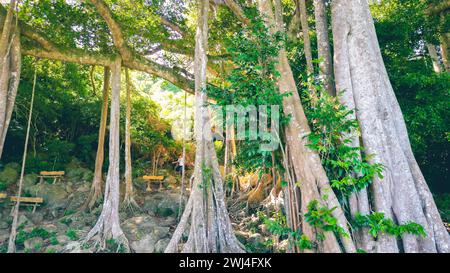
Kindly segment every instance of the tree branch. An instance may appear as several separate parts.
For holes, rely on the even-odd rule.
[[[236,16],[240,21],[246,25],[249,25],[251,20],[246,17],[244,12],[238,3],[237,3],[233,0],[224,0],[225,3]]]

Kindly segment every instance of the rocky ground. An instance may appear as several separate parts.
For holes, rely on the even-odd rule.
[[[89,212],[79,211],[85,201],[89,192],[93,174],[90,170],[74,164],[66,169],[66,174],[63,180],[53,184],[51,178],[41,184],[36,174],[25,175],[23,196],[43,197],[45,203],[32,212],[32,207],[21,207],[16,242],[18,252],[41,253],[66,252],[96,252],[94,245],[84,244],[80,242],[94,225],[101,212],[101,204]],[[134,181],[136,202],[140,205],[138,210],[122,209],[120,213],[121,225],[128,240],[131,251],[141,253],[159,253],[164,251],[177,224],[180,197],[179,188],[179,179],[172,171],[163,171],[165,178],[164,188],[159,191],[156,183],[152,192],[146,192],[146,184],[138,179]],[[243,208],[230,211],[237,237],[250,252],[285,251],[286,241],[279,242],[267,231],[263,222],[255,213],[250,213]],[[0,252],[6,252],[12,219],[11,212],[12,204],[5,198],[0,204]],[[3,184],[9,179],[10,186],[6,190],[8,196],[15,195],[19,168],[18,164],[8,164],[0,174]],[[111,248],[102,251],[117,251],[112,241]]]
[[[43,197],[45,203],[32,212],[32,207],[21,207],[18,226],[17,243],[17,252],[93,252],[93,247],[79,245],[80,241],[94,225],[101,211],[101,205],[89,212],[80,212],[80,208],[85,201],[89,192],[92,179],[92,172],[85,168],[76,166],[67,169],[65,179],[54,184],[51,179],[40,184],[36,174],[25,175],[23,196],[30,196]],[[123,208],[120,214],[123,230],[130,243],[130,247],[133,252],[142,252],[146,253],[163,252],[176,225],[180,198],[179,191],[176,185],[177,179],[169,173],[166,177],[163,189],[159,192],[156,184],[153,192],[145,192],[145,184],[140,181],[135,181],[136,195],[136,200],[140,207],[132,211]],[[5,198],[0,204],[0,252],[6,251],[12,219],[11,212],[11,203]],[[11,184],[17,180],[18,164],[8,164],[0,175],[4,178],[9,178]],[[14,195],[15,187],[7,188],[8,196]]]

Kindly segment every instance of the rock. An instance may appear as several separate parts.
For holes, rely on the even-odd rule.
[[[178,181],[177,178],[171,175],[168,175],[165,179],[165,181],[169,184],[173,186],[177,185]]]
[[[24,245],[26,251],[28,249],[31,250],[39,250],[42,248],[44,241],[42,238],[38,237],[35,237],[28,239],[24,241]]]
[[[68,200],[68,194],[66,190],[63,181],[55,184],[50,184],[43,182],[45,183],[40,183],[33,186],[29,188],[27,192],[33,196],[43,197],[46,205],[51,209],[63,209],[67,206]]]
[[[240,230],[236,230],[235,233],[236,237],[241,243],[245,243],[247,240],[248,234],[245,232]]]
[[[91,186],[89,183],[85,183],[81,185],[77,188],[77,192],[88,192],[90,190]]]
[[[5,220],[1,220],[0,223],[0,229],[8,229],[9,227],[9,225],[7,221]]]
[[[154,253],[164,253],[165,250],[170,241],[170,238],[165,238],[160,240],[155,244]]]
[[[122,228],[130,242],[130,247],[132,251],[140,253],[151,253],[155,250],[155,246],[158,241],[162,239],[170,237],[170,228],[166,227],[160,226],[159,219],[155,217],[147,216],[137,216],[139,217],[134,217],[127,220],[122,224]]]
[[[258,226],[259,228],[262,232],[263,233],[267,234],[268,232],[267,225],[266,224],[262,224]]]
[[[131,242],[130,244],[130,248],[131,248],[133,252],[140,253],[153,253],[155,248],[156,241],[154,237],[152,235],[148,234],[141,238],[140,240]]]
[[[80,243],[76,241],[71,241],[73,242],[69,242],[64,248],[65,253],[66,252],[73,253],[82,253],[81,245]]]
[[[5,165],[4,169],[0,173],[0,185],[5,188],[9,187],[11,185],[16,182],[19,177],[19,171],[9,165],[12,163]]]
[[[30,192],[31,188],[38,182],[38,175],[36,174],[28,174],[24,176],[23,190],[26,192]]]
[[[19,172],[21,168],[21,165],[19,163],[13,162],[11,162],[7,164],[6,163],[5,168],[10,168],[14,169]]]
[[[0,245],[1,245],[8,242],[10,233],[11,232],[7,229],[0,229]]]
[[[261,243],[262,237],[259,233],[254,233],[253,235],[252,233],[248,239],[248,242],[253,245],[256,246],[257,246]]]
[[[72,167],[70,166],[66,168],[66,176],[68,180],[69,181],[74,183],[75,184],[81,184],[83,183],[92,181],[93,177],[93,172],[90,170],[86,168],[80,167]]]
[[[145,197],[145,201],[144,204],[143,209],[152,215],[160,216],[162,217],[175,216],[178,214],[179,206],[179,194],[175,193],[171,193],[166,191],[167,192],[159,192]]]
[[[18,218],[17,227],[28,227],[32,225],[32,221],[29,220],[24,214],[20,214]]]
[[[280,252],[285,253],[287,251],[289,244],[289,242],[287,238],[286,240],[282,240],[282,241],[278,243],[277,248],[277,252]]]
[[[30,220],[31,220],[34,225],[38,225],[42,222],[44,217],[43,218],[43,213],[42,213],[38,211],[34,212],[36,213],[28,213],[28,216]]]
[[[82,192],[77,190],[69,196],[69,200],[68,204],[66,208],[66,211],[71,212],[78,211],[83,205],[86,202],[88,194],[88,191],[84,191]]]
[[[57,235],[56,239],[57,239],[59,245],[65,245],[70,241],[66,235],[60,234],[61,235]]]
[[[63,251],[64,247],[60,245],[50,245],[45,248],[44,253],[61,253]]]

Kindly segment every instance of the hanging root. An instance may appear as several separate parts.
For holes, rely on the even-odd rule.
[[[103,195],[102,192],[101,185],[95,185],[95,183],[92,184],[88,197],[86,201],[80,209],[80,211],[92,210],[96,203],[97,203],[101,200]]]
[[[133,214],[137,213],[142,211],[142,209],[132,196],[126,196],[123,201],[122,206],[121,206],[123,210],[127,211]]]
[[[106,230],[104,226],[112,226],[110,225],[106,225],[105,220],[106,222],[104,215],[102,214],[96,224],[89,232],[84,239],[80,240],[80,244],[83,245],[91,243],[95,250],[101,252],[108,249],[108,244],[112,238],[112,240],[117,246],[116,253],[123,247],[125,252],[130,252],[129,242],[125,235],[121,229],[120,226],[114,225],[110,229]]]
[[[193,204],[193,200],[192,195],[189,199],[181,218],[175,231],[169,243],[164,252],[167,253],[174,253],[179,252],[179,243],[186,228],[189,221],[189,219],[191,215]]]

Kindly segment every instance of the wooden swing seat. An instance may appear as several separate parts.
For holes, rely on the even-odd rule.
[[[11,202],[16,202],[20,201],[20,205],[27,206],[33,206],[33,214],[35,211],[37,206],[40,206],[44,201],[42,197],[23,197],[11,196],[10,199]]]
[[[53,178],[53,184],[60,180],[65,174],[65,172],[63,171],[41,171],[38,177],[40,178],[40,183],[42,183],[43,182],[45,178]]]
[[[147,186],[146,191],[152,192],[151,183],[160,183],[159,190],[163,189],[162,188],[162,184],[164,180],[164,176],[157,176],[149,175],[145,175],[142,177],[145,182],[147,182]]]

